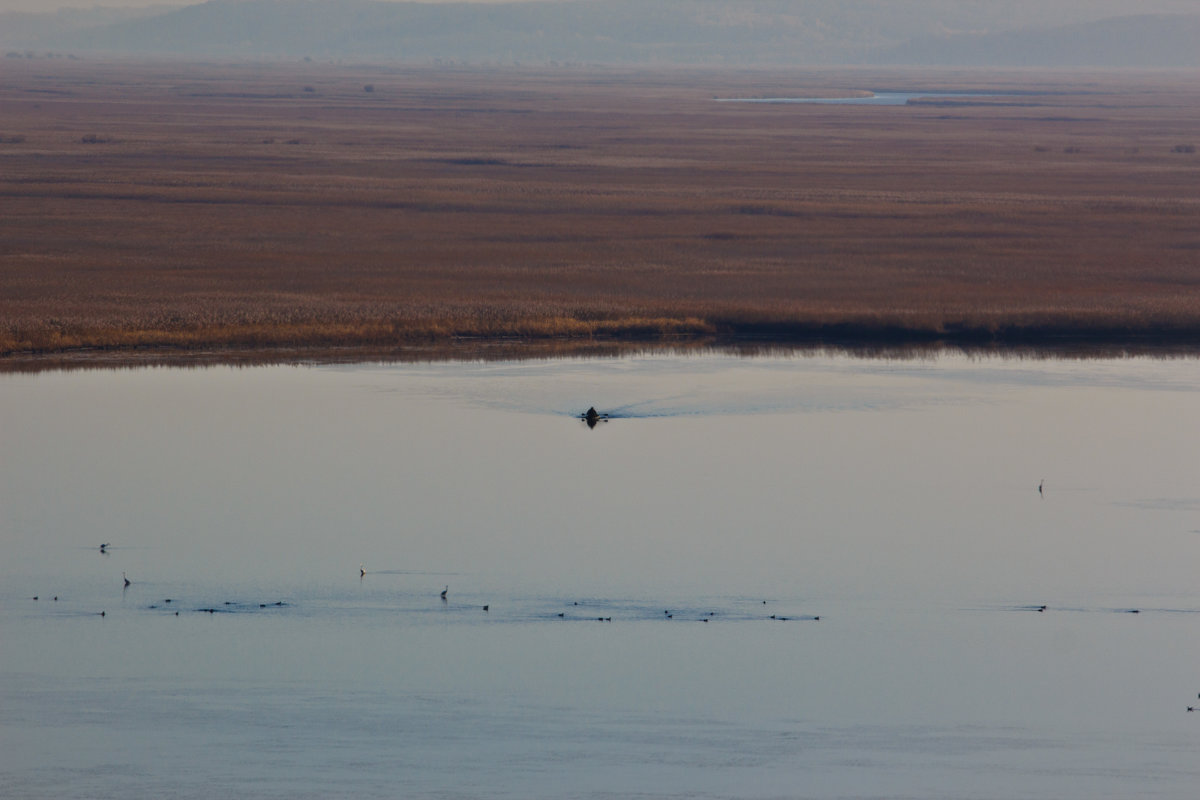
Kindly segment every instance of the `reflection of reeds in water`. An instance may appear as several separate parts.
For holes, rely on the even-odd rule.
[[[1074,76],[1060,76],[1062,94],[1028,97],[1029,107],[868,109],[837,106],[782,107],[713,103],[712,94],[796,92],[793,76],[674,73],[631,83],[567,74],[410,71],[369,76],[382,90],[367,103],[362,80],[311,67],[298,85],[319,85],[323,104],[296,116],[296,98],[271,88],[297,75],[267,67],[251,76],[217,67],[174,67],[182,80],[210,83],[205,92],[152,92],[146,67],[61,63],[9,76],[0,180],[0,353],[83,351],[92,359],[104,353],[429,348],[465,340],[559,342],[569,349],[606,341],[657,342],[736,340],[784,344],[1020,346],[1069,342],[1133,346],[1200,342],[1200,244],[1194,220],[1200,161],[1177,145],[1200,120],[1200,91],[1183,79],[1120,77],[1075,96]],[[955,91],[1020,89],[1024,79],[956,76]],[[48,84],[62,90],[51,118],[27,98]],[[160,123],[175,110],[199,122],[187,131]],[[813,92],[845,91],[834,74]],[[935,91],[937,72],[911,77]],[[1087,147],[1075,143],[1086,115]]]

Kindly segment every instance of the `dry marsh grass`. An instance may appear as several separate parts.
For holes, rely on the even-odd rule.
[[[452,339],[648,339],[742,335],[788,342],[808,338],[1036,341],[1059,337],[1200,341],[1200,158],[1187,144],[1200,128],[1200,83],[1194,74],[762,72],[501,71],[295,66],[22,62],[4,65],[0,90],[0,355],[88,348],[373,348]],[[713,97],[847,93],[864,87],[995,92],[974,102],[884,107],[715,103]]]

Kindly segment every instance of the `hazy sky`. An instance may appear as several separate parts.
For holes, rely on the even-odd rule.
[[[121,7],[144,7],[158,5],[182,6],[191,4],[196,0],[99,0],[95,2],[87,2],[83,0],[0,0],[0,11],[13,11],[36,12],[52,11],[61,8],[88,8],[94,6]]]
[[[64,8],[89,8],[93,6],[131,8],[158,6],[181,6],[197,4],[205,0],[0,0],[0,12],[9,11],[44,12]],[[461,2],[464,0],[409,0],[419,2]],[[508,2],[512,0],[466,0],[470,2]]]
[[[204,0],[0,0],[0,11],[50,11],[60,8],[86,8],[94,6],[121,7],[180,6],[196,4]],[[1109,12],[1134,14],[1152,11],[1174,11],[1191,12],[1200,11],[1200,2],[1195,0],[1106,0],[1102,3]],[[415,0],[419,2],[461,2],[464,0]],[[513,0],[466,0],[470,2],[510,2]],[[1060,0],[1044,0],[1047,5],[1054,4]],[[739,0],[728,0],[733,4]],[[1074,0],[1074,4],[1078,5],[1078,0]]]

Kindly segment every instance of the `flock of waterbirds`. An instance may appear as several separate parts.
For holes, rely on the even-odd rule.
[[[779,614],[771,614],[760,618],[776,621],[788,621],[795,620],[818,621],[822,618],[818,615],[790,616]],[[579,417],[588,422],[590,426],[610,418],[610,414],[598,412],[592,407]],[[272,603],[258,603],[258,608],[281,607],[288,605],[283,600]],[[696,617],[700,621],[706,623],[717,616],[717,612],[711,611]],[[449,586],[445,585],[439,594],[442,603],[448,603]],[[112,543],[104,542],[99,545],[99,552],[107,556]],[[666,608],[663,612],[663,619],[673,620],[677,614]],[[1047,609],[1046,605],[1023,607],[1043,614]],[[132,584],[126,573],[122,571],[123,588],[128,589]],[[367,572],[365,564],[361,562],[359,572],[360,580],[365,579]],[[208,607],[196,609],[200,612],[212,614],[217,612],[218,608]],[[597,622],[612,622],[612,615],[594,617]],[[1038,483],[1037,490],[1040,496],[1044,497],[1044,478]],[[242,605],[228,600],[223,605],[229,607]],[[557,613],[558,618],[567,619],[567,611]],[[483,612],[490,612],[490,603],[481,606]],[[168,598],[162,601],[164,605],[172,604],[174,599]],[[1139,614],[1139,609],[1127,609],[1128,613]],[[102,617],[108,616],[103,610],[97,613]],[[159,605],[149,605],[149,609],[158,609]],[[579,602],[575,601],[572,606],[579,607]],[[36,601],[40,597],[35,595],[31,598]],[[58,601],[59,597],[55,595],[52,600]],[[763,599],[762,604],[767,606],[767,601]],[[1188,711],[1196,710],[1189,706]],[[175,611],[176,617],[180,613]]]
[[[740,619],[761,619],[775,621],[819,621],[823,618],[819,615],[788,615],[776,613],[772,614],[747,615],[739,614]],[[719,611],[698,612],[692,611],[685,618],[692,618],[705,623],[718,617]],[[613,622],[612,615],[589,617],[576,613],[569,616],[573,619],[592,619],[602,622]],[[263,609],[288,606],[288,602],[280,601],[251,604]],[[1049,605],[1020,606],[1016,609],[1043,613],[1047,612]],[[664,608],[661,618],[673,621],[680,612]],[[445,585],[438,595],[443,604],[447,604],[449,597],[449,585]],[[223,605],[229,610],[246,607],[246,604],[227,600]],[[133,583],[125,571],[121,571],[123,590],[127,590]],[[197,612],[216,614],[220,609],[213,607],[196,608]],[[1140,614],[1140,609],[1134,608],[1114,609],[1127,614]],[[364,564],[360,564],[359,575],[360,581],[365,579],[368,573]],[[101,553],[108,554],[111,543],[102,543],[99,548]],[[583,610],[579,601],[573,601],[572,610],[579,612]],[[491,602],[478,607],[484,612],[491,612]],[[164,606],[174,604],[174,598],[166,598],[161,601]],[[568,612],[563,611],[556,614],[557,618],[568,619]],[[152,610],[161,608],[158,604],[151,604],[147,608]],[[101,617],[107,616],[106,611],[102,610],[96,613]],[[52,601],[59,602],[59,595],[54,595]],[[31,599],[36,601],[40,599],[40,595],[34,595]],[[762,599],[761,604],[765,607],[769,602]],[[1195,711],[1199,707],[1189,707],[1188,711]],[[175,616],[179,616],[179,611],[174,611]],[[1039,493],[1043,490],[1039,484]],[[638,617],[632,614],[631,619]]]
[[[776,613],[755,615],[748,617],[774,621],[821,621],[821,615],[788,615]],[[718,617],[719,611],[697,612],[693,611],[686,618],[693,617],[698,621],[706,623]],[[612,614],[591,618],[576,613],[571,615],[571,619],[594,619],[601,622],[613,622]],[[281,601],[256,603],[258,609],[289,606],[287,602]],[[673,621],[680,612],[664,608],[662,619]],[[438,596],[444,605],[449,600],[449,585],[444,585]],[[127,590],[133,583],[125,571],[121,571],[123,590]],[[222,604],[229,610],[245,607],[245,603],[227,601]],[[197,612],[213,614],[223,609],[212,607],[195,608]],[[1043,605],[1021,607],[1038,612],[1045,612],[1049,606]],[[360,581],[366,578],[368,573],[364,564],[360,564],[359,575]],[[100,553],[109,554],[110,543],[104,543],[99,546]],[[577,612],[582,611],[580,601],[574,601],[571,608]],[[482,612],[491,612],[491,603],[480,605]],[[166,598],[161,601],[164,606],[170,605],[175,602],[173,598]],[[557,618],[568,619],[568,612],[564,611],[556,614]],[[160,609],[157,603],[146,607],[151,610]],[[1126,609],[1127,613],[1139,613],[1139,609]],[[97,615],[103,617],[108,615],[103,609]],[[30,598],[35,601],[40,599],[39,594]],[[762,599],[761,604],[765,607],[769,602]],[[54,594],[53,601],[58,602],[59,596]],[[737,615],[742,619],[747,619],[747,615]],[[178,616],[179,610],[173,613]]]
[[[761,615],[760,618],[778,621],[789,621],[793,619],[812,621],[820,621],[822,616],[816,615],[795,617],[778,614]],[[606,419],[609,415],[598,415],[594,409],[589,409],[588,413],[581,416],[594,425],[596,421]],[[1048,605],[1042,604],[1020,607],[1026,610],[1044,613],[1048,610]],[[710,611],[696,618],[705,624],[718,616],[718,612]],[[283,607],[287,605],[283,600],[272,603],[259,603],[258,607],[264,609],[271,607]],[[449,585],[445,585],[438,595],[443,604],[448,603]],[[133,583],[125,571],[122,571],[123,590],[127,590]],[[109,555],[110,542],[100,543],[98,550],[101,554]],[[677,612],[665,608],[662,619],[674,620]],[[195,609],[201,613],[217,614],[218,608],[209,607]],[[368,575],[365,564],[360,564],[359,575],[361,581]],[[612,623],[613,616],[596,616],[595,621]],[[1044,497],[1044,479],[1037,484],[1038,495]],[[1122,611],[1131,614],[1139,614],[1141,609],[1129,608]],[[491,603],[480,606],[483,612],[490,612]],[[1200,711],[1199,706],[1187,706],[1187,712]],[[567,611],[555,614],[560,619],[567,619]],[[175,601],[171,598],[167,598],[162,601],[164,605],[170,605]],[[228,600],[224,606],[234,606],[241,605]],[[97,615],[101,617],[107,617],[107,611],[101,610]],[[59,602],[59,595],[53,595],[52,602]],[[151,604],[148,609],[159,609],[158,604]],[[34,595],[31,599],[36,601],[40,600],[40,595]],[[572,605],[576,608],[580,605],[578,601],[574,601]],[[768,600],[761,600],[763,606],[767,605]],[[179,617],[179,611],[175,610],[174,615]],[[573,619],[579,617],[572,615]]]
[[[613,622],[612,614],[593,617],[585,616],[584,608],[590,606],[573,600],[571,607],[577,613],[559,612],[555,615],[561,619],[593,619],[600,622]],[[776,621],[790,621],[794,620],[817,621],[821,620],[820,615],[805,615],[761,614],[754,617]],[[214,614],[224,610],[238,610],[244,608],[249,604],[227,600],[222,605],[227,608],[207,607],[195,608],[196,612]],[[697,621],[706,623],[718,617],[719,612],[715,611],[692,612]],[[165,598],[160,603],[153,603],[145,607],[150,610],[156,610],[176,603],[175,598]],[[287,602],[281,601],[257,603],[258,608],[263,609],[289,606]],[[134,584],[125,570],[121,574],[123,592]],[[439,593],[439,598],[444,605],[449,601],[449,586],[447,583]],[[111,543],[106,542],[99,545],[99,552],[105,555],[110,555]],[[667,609],[663,612],[663,619],[674,620],[679,612]],[[368,573],[364,564],[360,564],[359,573],[360,581],[365,579]],[[491,602],[478,607],[484,612],[491,612]],[[107,617],[107,611],[94,612],[100,617]],[[40,595],[34,595],[31,599],[35,601],[40,600]],[[59,601],[59,595],[53,595],[53,602]],[[762,605],[766,607],[768,600],[761,600]],[[180,611],[174,610],[174,615],[179,617]]]

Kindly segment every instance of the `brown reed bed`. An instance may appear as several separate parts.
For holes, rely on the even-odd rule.
[[[817,71],[761,72],[434,69],[300,65],[207,65],[15,60],[0,78],[0,360],[36,353],[100,353],[420,348],[444,342],[710,341],[1031,344],[1066,341],[1200,343],[1200,158],[1200,83],[1193,74],[1129,74]],[[993,92],[994,98],[896,108],[715,103],[713,97],[847,93],[865,88]]]

